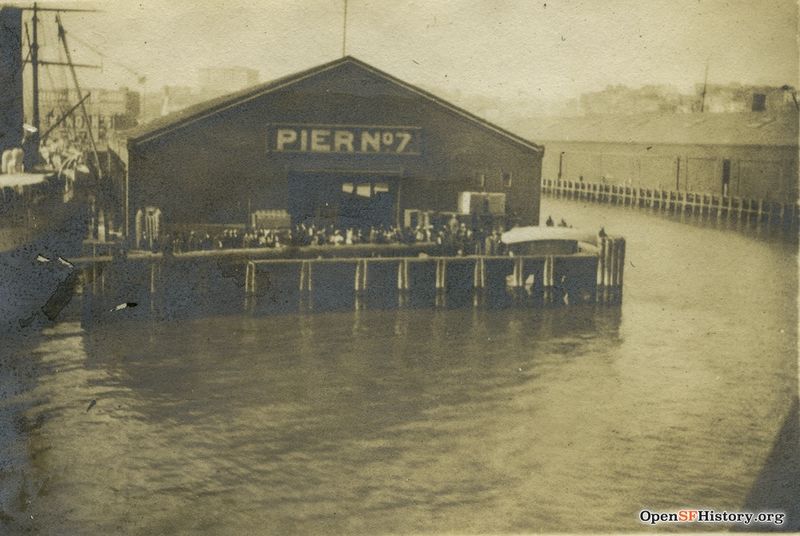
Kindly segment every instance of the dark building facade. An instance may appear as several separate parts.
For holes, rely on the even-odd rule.
[[[294,75],[182,110],[130,131],[118,146],[125,173],[126,231],[131,235],[134,215],[142,207],[159,207],[165,225],[202,223],[243,224],[256,211],[286,210],[294,223],[311,219],[340,224],[402,224],[405,210],[457,211],[460,192],[469,191],[506,193],[506,214],[515,224],[538,224],[543,148],[491,124],[424,91],[349,56],[330,63]]]
[[[0,7],[0,89],[0,149],[0,154],[4,150],[19,146],[23,135],[23,77],[21,43],[22,18],[20,9],[11,7]]]

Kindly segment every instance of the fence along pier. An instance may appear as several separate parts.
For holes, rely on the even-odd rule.
[[[758,226],[763,225],[769,228],[779,228],[788,233],[797,233],[800,222],[800,204],[769,201],[762,199],[753,199],[698,192],[679,191],[585,182],[542,179],[542,193],[558,198],[582,200],[634,208],[644,208],[659,212],[692,216],[704,221],[714,219],[719,222],[743,222]]]

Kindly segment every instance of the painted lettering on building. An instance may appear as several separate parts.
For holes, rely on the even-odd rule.
[[[268,132],[268,148],[270,152],[291,153],[327,153],[421,155],[421,129],[417,127],[332,125],[270,125]]]

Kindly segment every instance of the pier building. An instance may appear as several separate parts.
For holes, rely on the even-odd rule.
[[[339,225],[405,225],[411,214],[453,212],[475,205],[471,210],[501,211],[509,224],[538,225],[543,147],[490,123],[430,93],[349,56],[283,78],[202,103],[158,119],[124,133],[115,145],[121,161],[120,186],[125,205],[125,233],[130,237],[136,230],[137,212],[159,210],[162,229],[200,224],[247,225],[256,213],[285,214],[285,222]],[[464,202],[466,191],[495,196],[472,195],[470,199],[487,199],[483,205]]]
[[[550,181],[581,182],[600,185],[619,186],[742,198],[794,205],[798,199],[798,115],[795,110],[772,112],[710,113],[597,114],[588,116],[539,118],[518,124],[516,129],[524,135],[534,137],[548,148],[543,164],[543,178]]]

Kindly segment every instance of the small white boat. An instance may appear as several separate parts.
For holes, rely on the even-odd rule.
[[[580,229],[558,227],[526,226],[528,227],[516,227],[502,234],[501,241],[508,246],[510,251],[516,255],[557,254],[565,254],[583,252],[598,252],[599,238],[598,233]]]

